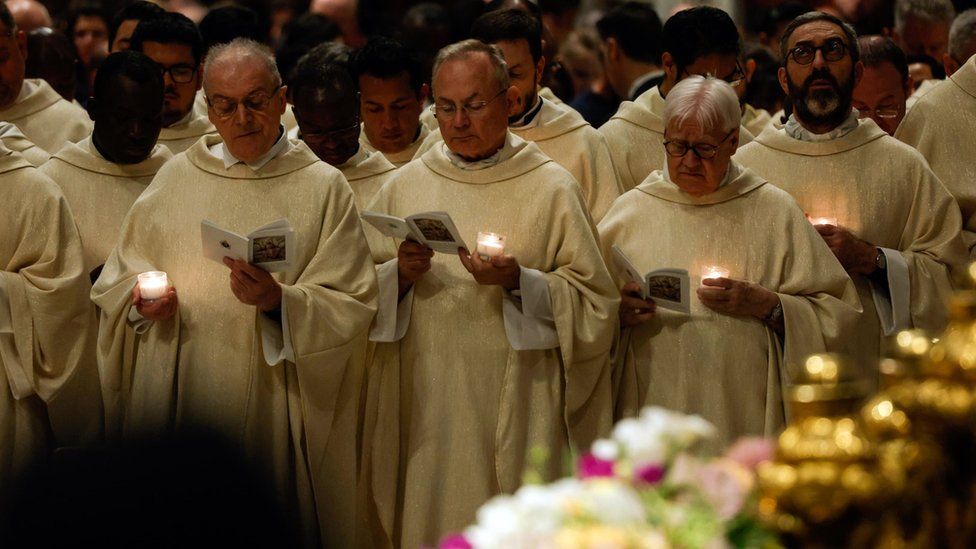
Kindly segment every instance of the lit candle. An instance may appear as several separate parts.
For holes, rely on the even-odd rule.
[[[482,260],[490,261],[492,257],[503,255],[505,244],[505,236],[493,233],[478,232],[477,241],[476,253],[480,256]]]
[[[701,277],[703,281],[707,279],[728,278],[729,274],[730,274],[728,269],[719,266],[711,265],[702,267]]]
[[[161,298],[165,295],[169,286],[167,273],[159,271],[150,271],[138,275],[138,283],[142,301],[150,301]]]
[[[814,226],[825,225],[837,226],[837,219],[833,217],[810,217],[810,223],[814,225]]]

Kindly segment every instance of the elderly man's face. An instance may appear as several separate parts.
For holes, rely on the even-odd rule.
[[[911,79],[903,80],[898,70],[890,63],[886,62],[876,67],[865,67],[863,75],[853,93],[853,105],[859,112],[862,117],[870,117],[883,129],[892,136],[905,115],[906,101],[912,90]]]
[[[0,108],[5,109],[11,106],[16,100],[21,90],[25,76],[25,61],[27,52],[26,35],[21,31],[12,31],[0,22]]]
[[[518,88],[523,104],[523,112],[517,116],[520,116],[533,107],[537,99],[537,90],[545,65],[544,57],[540,59],[538,64],[533,61],[530,48],[527,40],[521,39],[513,41],[503,41],[493,44],[501,50],[506,61],[511,84]]]
[[[851,47],[842,29],[829,21],[815,21],[796,28],[790,37],[787,51],[786,68],[779,68],[779,78],[781,86],[793,103],[794,110],[802,121],[814,124],[839,125],[849,113],[853,91],[861,75],[863,68],[859,61],[856,65],[850,55]],[[799,63],[793,51],[799,46],[814,48],[834,46],[843,49],[843,55],[837,60],[827,60],[824,50],[814,50],[812,61],[806,64]]]
[[[730,161],[737,148],[740,130],[736,128],[730,132],[719,129],[703,129],[694,120],[687,120],[680,125],[672,123],[666,127],[665,140],[672,147],[686,149],[683,155],[675,156],[669,149],[666,154],[670,179],[683,191],[694,196],[703,196],[716,191],[727,173]]]
[[[900,44],[907,55],[926,55],[940,61],[947,50],[950,25],[943,22],[932,22],[920,20],[914,17],[910,17],[905,20],[905,27],[898,37]]]
[[[514,85],[504,89],[499,85],[488,57],[483,53],[474,53],[458,59],[453,59],[443,63],[434,77],[435,102],[439,127],[446,145],[456,154],[468,160],[477,160],[489,157],[502,147],[506,138],[509,118],[523,111],[519,90]]]
[[[253,162],[268,152],[280,136],[280,120],[286,107],[284,86],[277,86],[264,63],[249,57],[239,57],[235,59],[219,59],[208,75],[206,90],[209,105],[208,115],[232,155],[246,163]]]

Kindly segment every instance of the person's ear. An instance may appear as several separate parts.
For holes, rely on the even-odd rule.
[[[278,98],[277,98],[280,102],[280,111],[278,114],[282,115],[285,113],[286,109],[288,103],[286,98],[288,93],[288,86],[282,85],[279,91]]]
[[[733,152],[737,150],[739,142],[740,134],[740,126],[734,129],[731,135],[728,140],[732,148]]]
[[[421,87],[418,96],[418,100],[422,106],[426,103],[430,95],[430,87],[427,83],[423,83]]]
[[[27,37],[26,33],[22,30],[18,30],[16,36],[17,46],[23,60],[27,61],[26,60],[28,56]]]
[[[913,77],[909,74],[904,81],[904,92],[906,99],[912,95],[915,89],[915,85]]]
[[[546,60],[545,56],[540,56],[540,58],[536,64],[535,70],[536,74],[536,82],[538,86],[542,86],[542,82],[545,69],[546,65]]]
[[[757,62],[753,59],[746,59],[744,68],[746,84],[751,83],[752,78],[757,68]]]
[[[522,113],[524,109],[523,100],[518,88],[515,86],[510,86],[506,92],[506,98],[508,106],[508,117],[512,118]]]
[[[854,67],[854,87],[857,87],[863,76],[864,70],[864,64],[859,60]]]
[[[943,64],[947,79],[949,77],[959,69],[959,63],[946,52],[943,56]]]
[[[665,80],[673,86],[678,80],[678,66],[670,52],[664,52],[661,57],[662,68],[665,73]]]
[[[780,85],[783,92],[785,96],[789,96],[788,75],[787,71],[785,67],[780,67],[777,74]]]
[[[605,41],[606,47],[606,55],[607,59],[614,62],[618,62],[621,54],[619,44],[615,37],[610,37]]]

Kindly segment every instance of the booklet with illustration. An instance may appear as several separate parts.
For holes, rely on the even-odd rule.
[[[293,254],[296,253],[294,231],[287,219],[282,219],[258,228],[245,236],[226,230],[207,220],[201,221],[201,232],[203,253],[206,258],[222,263],[224,257],[244,260],[269,272],[287,271],[292,266]]]
[[[419,213],[404,218],[367,211],[361,214],[361,218],[372,225],[384,235],[405,240],[410,239],[418,242],[437,252],[449,254],[456,254],[458,248],[467,248],[449,214],[441,211]]]
[[[690,313],[690,285],[688,271],[681,269],[659,269],[646,274],[640,272],[629,258],[617,245],[612,245],[614,258],[619,268],[626,272],[629,278],[641,287],[641,297],[645,299],[650,298],[660,307],[683,313]]]

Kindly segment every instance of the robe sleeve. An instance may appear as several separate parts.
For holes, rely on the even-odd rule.
[[[585,210],[585,203],[577,185],[573,185],[574,192],[559,194],[552,208],[557,212],[550,240],[555,248],[553,270],[546,274],[563,365],[565,400],[564,414],[573,450],[583,450],[597,437],[607,432],[612,423],[610,352],[616,333],[619,296],[599,250],[596,229]]]
[[[884,273],[884,286],[874,279],[871,280],[871,290],[877,312],[884,335],[887,336],[912,327],[911,314],[911,302],[910,279],[908,264],[899,251],[881,247],[881,252],[885,255],[887,266]]]
[[[261,341],[264,352],[264,358],[267,365],[273,366],[283,361],[296,362],[294,350],[291,345],[290,332],[286,308],[286,303],[283,299],[280,308],[280,319],[274,319],[265,314],[261,314],[258,318],[260,329]]]
[[[559,340],[555,324],[548,284],[544,272],[521,266],[520,281],[520,289],[510,293],[505,291],[502,304],[503,319],[507,338],[512,348],[518,351],[527,350],[543,350],[559,347]]]
[[[66,201],[57,186],[31,168],[19,172],[32,187],[19,190],[12,189],[5,199],[9,201],[0,216],[0,238],[14,238],[11,256],[3,258],[4,270],[0,272],[0,316],[5,317],[6,329],[0,330],[0,361],[15,400],[36,396],[47,404],[49,421],[58,446],[97,443],[101,435],[102,417],[94,355],[94,312],[87,298],[90,284],[84,268],[80,238]],[[32,171],[39,179],[30,177]]]
[[[398,267],[398,259],[392,259],[376,266],[376,273],[379,289],[377,313],[370,334],[370,340],[376,342],[393,342],[398,341],[404,337],[409,327],[411,317],[414,289],[411,287],[401,300],[399,296]]]

